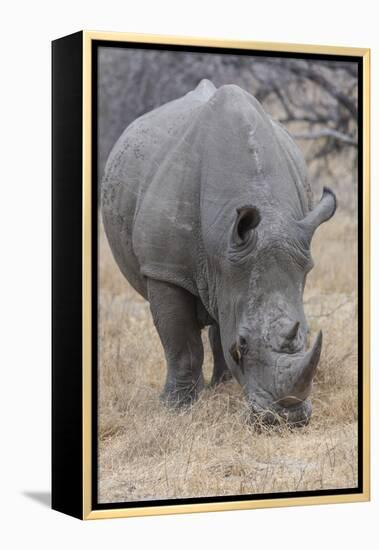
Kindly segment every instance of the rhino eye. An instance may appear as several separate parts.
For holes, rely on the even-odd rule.
[[[237,218],[234,230],[234,239],[237,245],[241,245],[246,243],[249,239],[251,235],[253,229],[257,227],[261,220],[259,211],[256,207],[248,206],[237,209]]]

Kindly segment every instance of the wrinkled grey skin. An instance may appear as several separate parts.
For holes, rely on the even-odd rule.
[[[310,248],[312,236],[318,226],[333,216],[337,205],[334,194],[325,187],[321,201],[314,207],[302,155],[285,129],[271,119],[254,97],[236,86],[229,85],[216,89],[210,81],[203,80],[194,91],[139,118],[127,128],[114,147],[107,162],[102,188],[102,210],[105,229],[115,259],[124,275],[134,288],[149,301],[154,321],[164,348],[167,364],[167,378],[162,397],[172,404],[191,403],[203,386],[201,329],[210,324],[209,336],[214,358],[213,384],[229,378],[231,372],[243,387],[253,414],[260,413],[264,422],[273,423],[282,417],[292,424],[307,424],[311,414],[310,394],[314,375],[321,354],[322,336],[320,332],[308,351],[306,342],[308,330],[303,308],[303,292],[307,274],[312,267]]]

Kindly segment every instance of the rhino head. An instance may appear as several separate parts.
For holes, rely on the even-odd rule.
[[[269,207],[261,208],[251,205],[244,205],[236,209],[234,222],[229,230],[227,252],[219,257],[219,272],[223,274],[218,285],[218,315],[224,354],[230,370],[243,387],[253,412],[259,414],[264,422],[272,424],[282,417],[292,424],[307,424],[311,414],[311,404],[309,397],[312,387],[312,382],[320,357],[322,342],[322,332],[318,333],[312,345],[308,348],[307,343],[308,327],[303,308],[303,293],[307,276],[313,265],[310,250],[311,239],[317,227],[333,215],[336,208],[336,200],[332,191],[325,187],[319,204],[301,220],[297,220]]]
[[[336,209],[336,199],[333,192],[325,187],[319,203],[312,209],[307,197],[307,174],[302,154],[286,131],[268,117],[256,100],[235,87],[224,87],[215,98],[209,111],[210,122],[208,126],[218,127],[217,132],[206,140],[207,163],[204,170],[203,193],[204,214],[202,218],[203,237],[208,258],[208,273],[212,273],[210,284],[214,317],[218,320],[224,356],[230,370],[243,387],[253,413],[259,413],[264,422],[272,424],[282,417],[292,424],[306,424],[311,416],[311,403],[309,397],[322,346],[322,332],[318,333],[312,345],[308,346],[308,327],[304,312],[303,295],[307,275],[313,266],[310,248],[313,235],[318,226],[332,217]]]

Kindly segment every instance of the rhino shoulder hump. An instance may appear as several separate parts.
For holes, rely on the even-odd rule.
[[[234,104],[244,100],[247,93],[237,85],[233,84],[228,84],[222,86],[218,88],[214,96],[214,102],[218,102],[228,104]]]
[[[201,100],[206,101],[212,97],[217,90],[217,89],[214,84],[210,80],[206,79],[202,79],[194,90],[190,92],[195,98]]]
[[[247,115],[255,117],[258,115],[262,118],[264,118],[265,114],[260,104],[256,99],[256,98],[235,84],[227,84],[218,88],[208,103],[215,109],[233,116],[233,115],[238,117]]]

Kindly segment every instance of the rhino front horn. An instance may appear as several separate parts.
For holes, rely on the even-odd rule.
[[[307,392],[311,384],[317,368],[319,361],[321,353],[322,345],[322,331],[319,331],[313,346],[311,350],[306,353],[298,366],[298,374],[297,379],[295,383],[294,391],[296,395],[300,395]]]
[[[278,390],[283,396],[282,400],[291,402],[297,402],[305,400],[309,395],[313,378],[319,362],[322,346],[322,333],[320,330],[311,349],[300,358],[292,359],[289,355],[280,357],[277,366],[278,370],[277,374]]]

